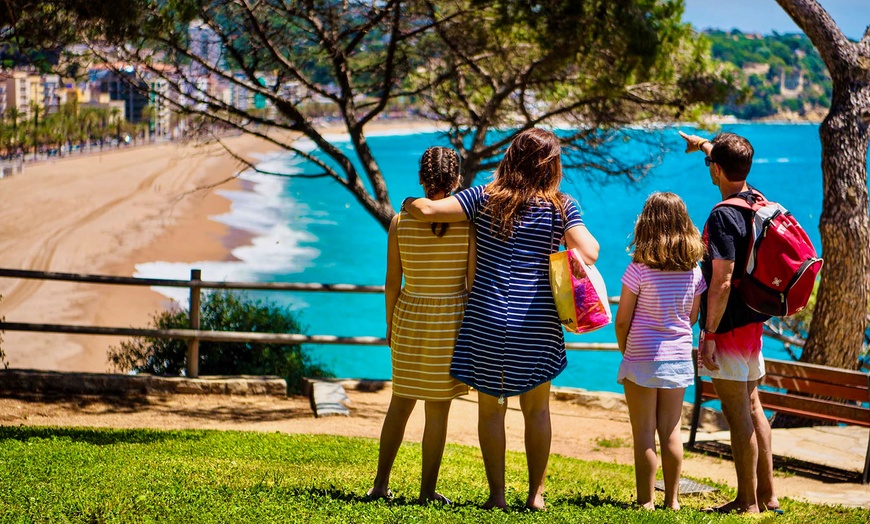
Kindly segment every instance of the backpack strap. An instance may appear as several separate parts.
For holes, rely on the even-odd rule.
[[[750,195],[746,196],[739,196],[739,193],[731,196],[718,203],[714,207],[714,209],[724,205],[758,212],[756,211],[764,206],[767,201],[763,195],[753,187],[749,186]]]

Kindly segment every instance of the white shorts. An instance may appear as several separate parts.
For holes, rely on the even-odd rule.
[[[619,369],[617,382],[622,384],[626,379],[642,387],[664,389],[686,388],[694,383],[694,368],[691,360],[669,361],[627,361],[623,359]]]
[[[728,332],[716,335],[716,361],[719,366],[719,370],[708,370],[699,364],[698,376],[705,376],[717,379],[745,382],[760,380],[765,374],[764,359],[761,352],[763,323],[755,323],[732,330]]]

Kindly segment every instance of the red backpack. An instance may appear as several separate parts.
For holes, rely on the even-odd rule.
[[[751,211],[753,220],[748,253],[744,277],[734,284],[741,297],[751,309],[770,316],[787,316],[795,314],[805,308],[811,295],[817,275],[823,264],[806,233],[789,211],[779,204],[765,199],[761,194],[753,190],[754,203],[740,197],[731,197],[719,203],[716,207],[726,205]]]

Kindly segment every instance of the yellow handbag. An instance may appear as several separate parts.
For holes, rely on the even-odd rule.
[[[549,263],[549,278],[560,322],[566,330],[572,333],[586,333],[610,324],[612,319],[604,280],[594,265],[586,265],[576,248],[550,254]]]

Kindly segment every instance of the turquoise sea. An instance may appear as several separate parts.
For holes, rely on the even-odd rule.
[[[246,174],[252,191],[222,193],[232,200],[232,212],[213,219],[254,234],[253,244],[232,251],[237,261],[176,264],[157,261],[137,266],[137,276],[187,279],[191,267],[201,268],[205,280],[312,282],[382,285],[385,272],[386,232],[361,207],[350,193],[328,178],[292,178]],[[664,130],[667,148],[659,165],[641,182],[631,184],[623,180],[591,180],[579,173],[568,171],[561,189],[579,201],[586,224],[602,245],[598,265],[611,295],[619,295],[621,275],[630,261],[626,249],[635,220],[648,194],[654,191],[674,191],[683,197],[696,224],[701,227],[710,209],[719,199],[700,154],[687,155],[675,128]],[[793,212],[820,250],[818,223],[822,200],[821,153],[817,124],[734,124],[722,128],[748,137],[755,149],[755,160],[749,182]],[[383,295],[299,292],[266,294],[262,297],[297,309],[308,334],[330,334],[344,336],[385,336]],[[424,150],[431,145],[449,145],[438,131],[369,136],[369,141],[387,180],[392,201],[397,205],[408,195],[421,195],[417,180],[417,163]],[[388,379],[391,373],[388,347],[309,346],[309,353],[340,377]],[[569,366],[553,384],[605,391],[622,391],[615,378],[620,356],[616,351],[568,351]],[[262,158],[262,166],[268,170],[295,173],[311,171],[300,159],[285,154]],[[612,327],[586,335],[565,337],[575,342],[616,342]],[[776,342],[766,343],[765,354],[770,357],[789,358]],[[334,136],[332,141],[350,151],[346,137]],[[624,145],[626,156],[638,154],[632,141]],[[475,183],[487,183],[490,174],[481,174]],[[703,134],[687,126],[685,132]]]

